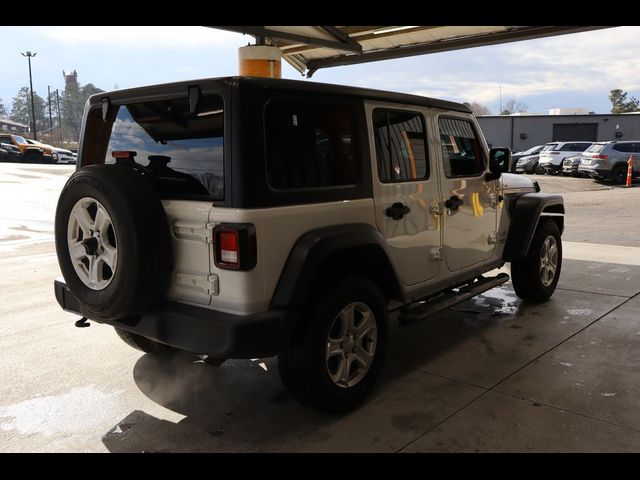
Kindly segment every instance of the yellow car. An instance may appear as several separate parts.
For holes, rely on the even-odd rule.
[[[31,139],[24,139],[29,144],[43,149],[43,161],[48,162],[55,163],[55,160],[52,154],[53,154],[54,147],[50,145],[41,143],[41,142]]]
[[[50,152],[47,157],[44,149],[42,146],[34,144],[30,144],[25,138],[19,135],[7,134],[0,134],[0,142],[11,144],[19,148],[21,155],[22,161],[32,162],[51,161],[52,157]]]

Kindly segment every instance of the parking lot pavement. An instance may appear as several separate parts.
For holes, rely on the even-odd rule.
[[[554,177],[540,182],[544,191],[567,189],[567,210],[575,212],[601,194],[592,215],[567,217],[563,270],[558,290],[549,302],[536,306],[519,301],[508,283],[410,328],[392,327],[388,361],[379,385],[368,403],[348,416],[333,416],[310,411],[291,400],[278,379],[275,359],[235,360],[214,368],[187,354],[165,363],[133,350],[120,341],[111,328],[93,323],[89,329],[74,328],[76,317],[60,310],[53,296],[52,280],[60,274],[54,252],[52,219],[59,190],[73,167],[0,165],[0,202],[11,207],[0,210],[0,367],[0,451],[112,451],[376,451],[636,451],[640,449],[639,359],[640,247],[629,233],[640,227],[640,215],[632,216],[608,235],[588,231],[587,225],[620,225],[609,218],[590,218],[619,210],[621,201],[640,205],[640,188],[593,190],[592,180]],[[580,238],[587,235],[596,240],[584,243]]]

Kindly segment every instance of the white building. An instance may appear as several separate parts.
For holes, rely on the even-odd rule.
[[[547,115],[587,115],[593,113],[589,109],[583,108],[555,108],[547,110]]]

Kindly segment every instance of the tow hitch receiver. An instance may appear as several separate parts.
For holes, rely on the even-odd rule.
[[[86,317],[82,317],[82,318],[76,321],[75,324],[76,327],[81,328],[89,327],[90,325],[87,320]]]

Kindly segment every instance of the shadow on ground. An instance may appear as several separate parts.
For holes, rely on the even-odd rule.
[[[278,376],[276,359],[230,360],[218,367],[209,366],[194,356],[185,354],[166,361],[147,355],[141,356],[134,368],[133,375],[138,388],[153,401],[186,417],[177,423],[156,418],[141,411],[134,411],[103,436],[104,445],[112,452],[191,451],[264,451],[312,450],[351,451],[361,449],[388,451],[399,448],[429,425],[437,423],[452,406],[440,405],[443,399],[426,397],[422,400],[433,402],[435,412],[419,401],[415,413],[410,414],[402,407],[403,400],[411,402],[411,387],[425,396],[428,389],[437,397],[442,389],[451,390],[449,379],[432,378],[417,371],[424,365],[472,337],[477,337],[488,353],[493,349],[491,342],[483,337],[484,330],[509,322],[515,326],[526,310],[510,288],[494,289],[492,296],[484,295],[463,303],[424,322],[407,328],[398,327],[393,316],[390,336],[391,342],[385,369],[376,389],[367,403],[357,411],[345,416],[328,415],[308,409],[298,404],[283,387]],[[360,444],[348,435],[350,429],[344,426],[370,417],[376,410],[390,422],[389,428],[399,435],[398,441],[386,441],[371,431],[366,444]],[[466,387],[471,398],[483,392],[479,389]],[[438,388],[425,388],[423,377]],[[414,387],[409,386],[412,382],[411,376],[415,376]],[[342,433],[334,438],[337,428]],[[385,396],[394,397],[392,403]]]

